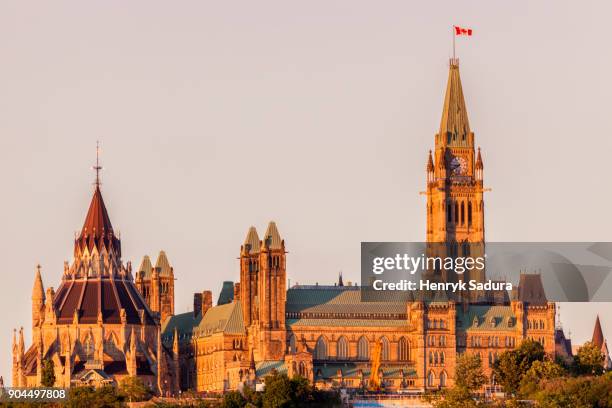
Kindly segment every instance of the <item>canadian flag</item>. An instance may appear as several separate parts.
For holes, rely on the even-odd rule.
[[[455,31],[455,35],[458,36],[464,35],[467,36],[472,36],[472,29],[470,28],[464,28],[456,26],[454,26]]]

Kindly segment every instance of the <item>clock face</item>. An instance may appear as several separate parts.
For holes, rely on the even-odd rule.
[[[451,161],[450,165],[450,169],[453,175],[462,175],[466,174],[467,170],[467,162],[465,158],[461,157],[454,157]]]

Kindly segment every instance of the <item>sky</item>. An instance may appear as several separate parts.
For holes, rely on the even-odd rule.
[[[486,196],[486,236],[488,241],[611,241],[610,183],[612,56],[609,50],[611,2],[529,1],[335,1],[160,1],[38,2],[6,0],[0,3],[0,253],[3,263],[0,303],[0,374],[10,379],[12,329],[23,325],[30,345],[31,293],[36,263],[41,263],[44,286],[59,286],[64,260],[71,261],[74,234],[82,225],[92,193],[96,139],[101,142],[102,190],[114,228],[121,231],[123,258],[137,267],[143,255],[155,256],[164,248],[176,273],[176,312],[191,310],[194,292],[211,289],[217,297],[222,281],[239,279],[238,251],[251,224],[262,234],[270,220],[275,220],[288,248],[287,266],[290,283],[332,283],[341,270],[345,280],[359,280],[360,241],[421,241],[425,239],[425,163],[439,125],[451,46],[452,24],[473,28],[474,36],[456,40],[471,127],[483,152],[485,184],[492,189]],[[596,315],[600,312],[605,335],[612,339],[610,304],[561,305],[561,322],[576,344],[590,339]]]

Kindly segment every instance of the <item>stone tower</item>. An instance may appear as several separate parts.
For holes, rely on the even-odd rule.
[[[250,346],[256,360],[275,360],[282,359],[284,355],[286,337],[285,318],[286,276],[285,245],[274,222],[269,222],[263,241],[259,239],[256,229],[251,227],[241,248],[241,278],[239,288],[244,320],[252,339]]]
[[[435,150],[429,153],[426,170],[427,174],[427,241],[430,245],[430,250],[439,255],[450,256],[478,256],[478,252],[484,253],[484,240],[483,162],[480,151],[475,152],[474,134],[470,129],[465,101],[460,78],[458,60],[451,58],[448,79],[439,132],[435,136]],[[484,271],[473,271],[472,276],[465,276],[464,280],[474,279],[484,280]]]
[[[158,313],[162,323],[168,316],[174,315],[174,274],[173,269],[168,260],[166,253],[162,250],[159,254],[154,267],[152,265],[149,256],[145,255],[142,260],[136,276],[136,286],[149,306],[152,311]]]

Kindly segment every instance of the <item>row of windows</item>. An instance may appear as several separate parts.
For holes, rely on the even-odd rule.
[[[429,329],[444,329],[448,328],[448,327],[445,320],[439,319],[431,319],[433,320],[428,320],[427,324]]]
[[[500,340],[498,336],[490,336],[485,338],[486,343],[485,343],[487,347],[500,347]],[[478,336],[471,336],[470,339],[470,347],[482,347],[483,345],[482,337]],[[504,347],[515,347],[515,337],[505,337],[504,342]]]
[[[430,351],[429,354],[429,364],[432,365],[444,365],[445,363],[445,353],[436,351],[434,352]]]
[[[433,387],[437,385],[441,387],[445,387],[446,386],[447,378],[447,373],[444,371],[441,372],[439,379],[438,384],[436,384],[436,379],[435,375],[433,371],[430,371],[427,377],[427,386],[429,387]]]
[[[545,322],[542,320],[528,320],[527,324],[527,328],[530,329],[545,329]]]
[[[467,207],[467,219],[466,216],[466,206],[464,200],[460,204],[456,201],[449,201],[446,206],[447,218],[447,222],[462,225],[466,224],[471,225],[473,217],[472,216],[473,211],[472,208],[472,202],[468,200]],[[482,200],[480,203],[480,211],[482,211],[483,205]]]
[[[427,341],[427,345],[430,346],[434,346],[438,345],[442,347],[445,347],[446,345],[446,336],[444,335],[439,336],[438,340],[439,340],[437,345],[436,342],[436,336],[435,336],[431,335],[433,336],[428,336]]]
[[[370,343],[365,336],[361,336],[357,342],[357,352],[355,357],[350,355],[349,341],[345,336],[341,336],[336,343],[336,348],[335,359],[340,360],[347,360],[352,357],[354,357],[358,360],[370,360]],[[326,360],[330,358],[329,346],[327,340],[324,336],[320,336],[317,340],[314,351],[314,360]],[[410,342],[401,336],[397,344],[397,356],[399,361],[410,361]],[[390,360],[390,341],[384,336],[379,339],[381,346],[381,360],[386,361]],[[291,335],[289,339],[289,353],[293,354],[297,351],[295,335]]]

